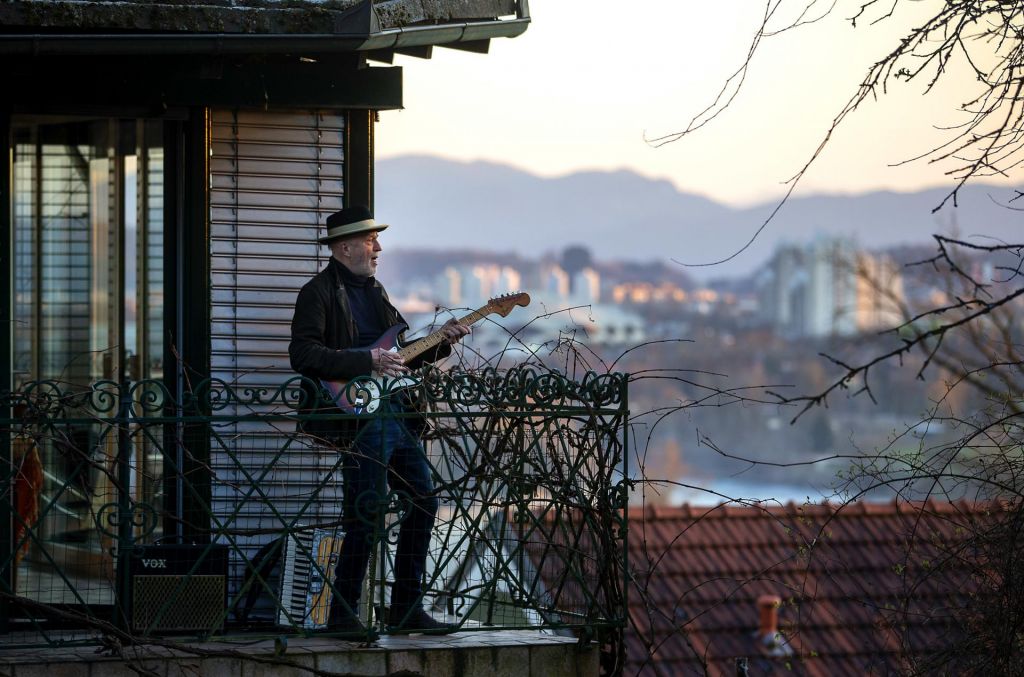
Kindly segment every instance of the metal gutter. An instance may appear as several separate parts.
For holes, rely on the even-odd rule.
[[[441,45],[503,37],[512,38],[523,34],[531,21],[526,0],[521,0],[517,19],[391,28],[367,35],[352,34],[273,35],[222,33],[198,34],[38,34],[0,35],[0,54],[41,56],[60,55],[221,55],[263,53],[338,53],[432,45]]]

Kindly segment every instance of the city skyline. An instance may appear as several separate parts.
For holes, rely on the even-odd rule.
[[[402,275],[383,274],[397,306],[417,331],[463,309],[476,308],[501,295],[527,292],[544,314],[560,316],[535,328],[547,340],[554,340],[568,325],[582,330],[581,341],[596,344],[640,340],[641,335],[670,338],[680,329],[679,320],[686,315],[709,324],[738,322],[743,329],[767,328],[783,338],[845,336],[879,332],[901,323],[906,296],[901,265],[887,251],[869,252],[845,237],[831,237],[803,245],[778,244],[770,260],[745,278],[723,279],[706,285],[688,277],[666,279],[654,272],[622,266],[620,261],[595,259],[585,247],[569,247],[561,256],[509,261],[494,253],[478,252],[450,265],[418,264],[416,250],[400,251]],[[926,283],[925,287],[933,296],[937,289]]]

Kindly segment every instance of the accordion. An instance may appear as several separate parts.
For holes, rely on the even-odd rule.
[[[279,596],[280,604],[277,621],[280,626],[310,629],[320,629],[326,626],[332,594],[328,582],[332,580],[339,556],[343,535],[340,530],[312,529],[295,531],[286,537],[283,564],[281,571]]]

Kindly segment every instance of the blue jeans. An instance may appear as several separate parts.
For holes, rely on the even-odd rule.
[[[335,576],[335,585],[341,599],[355,613],[372,548],[376,545],[374,533],[377,528],[381,510],[386,510],[390,495],[384,487],[385,478],[401,515],[395,559],[395,578],[391,598],[391,608],[406,610],[421,603],[428,547],[439,502],[433,491],[430,468],[423,447],[402,419],[385,415],[363,424],[350,449],[343,452],[347,457],[343,463],[344,521],[346,530]]]

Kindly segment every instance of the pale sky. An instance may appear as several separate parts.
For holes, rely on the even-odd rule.
[[[688,138],[654,149],[643,139],[676,131],[712,101],[727,76],[741,64],[765,5],[765,0],[736,0],[729,2],[633,0],[619,3],[575,0],[532,0],[533,23],[521,38],[492,40],[488,56],[436,48],[430,61],[398,56],[395,63],[404,67],[406,111],[382,112],[377,131],[378,158],[421,152],[462,160],[488,160],[506,163],[548,177],[583,169],[629,169],[647,176],[670,179],[681,190],[702,194],[728,204],[743,205],[782,194],[785,181],[805,163],[871,63],[889,51],[915,14],[920,17],[935,2],[900,2],[895,21],[853,28],[844,19],[861,3],[843,4],[828,19],[764,41],[733,108]],[[933,128],[960,122],[954,106],[966,97],[968,80],[951,78],[936,93],[922,97],[923,83],[900,84],[885,98],[861,108],[847,123],[805,178],[797,194],[860,192],[875,189],[909,190],[950,184],[941,167],[919,161],[903,167],[888,166],[924,152],[949,135]]]

